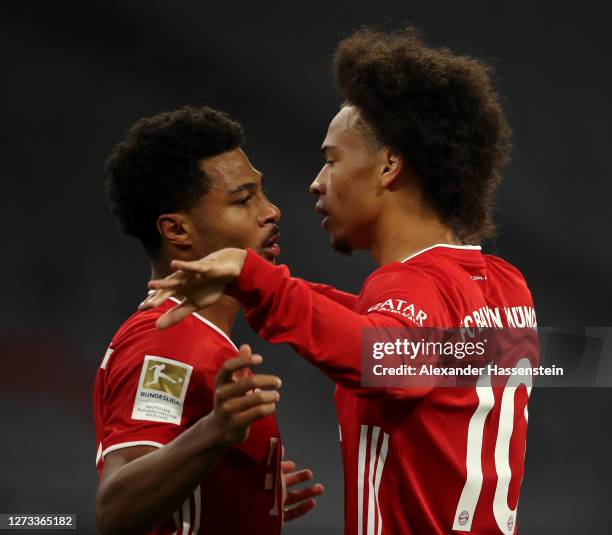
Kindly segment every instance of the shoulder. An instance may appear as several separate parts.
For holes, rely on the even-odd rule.
[[[113,337],[110,347],[116,353],[128,354],[137,353],[143,350],[154,351],[186,348],[191,344],[194,337],[194,323],[191,317],[168,329],[161,330],[156,327],[156,320],[170,307],[160,307],[147,311],[138,311],[125,321]]]
[[[393,294],[409,295],[415,298],[421,299],[429,301],[436,300],[438,296],[438,289],[434,278],[431,277],[427,270],[418,265],[409,265],[399,262],[395,262],[379,268],[370,275],[363,285],[360,295],[360,300],[365,301]]]
[[[168,305],[165,304],[152,310],[136,312],[122,325],[113,338],[109,350],[112,354],[108,361],[107,374],[123,373],[135,367],[140,367],[146,359],[156,359],[169,365],[173,364],[215,375],[223,361],[234,356],[237,351],[230,341],[211,326],[193,315],[181,322],[167,329],[161,330],[156,327],[156,321],[172,304]]]
[[[516,305],[533,306],[533,297],[527,283],[525,278],[520,270],[513,265],[499,257],[491,255],[483,255],[487,264],[487,284],[500,295],[504,295],[504,302],[508,305]]]
[[[446,318],[442,299],[434,279],[424,270],[417,266],[396,262],[382,267],[371,274],[363,285],[356,311],[363,313],[369,313],[373,312],[384,313],[388,312],[395,316],[400,315],[409,319],[420,326],[425,321],[445,322]]]
[[[489,272],[496,272],[500,276],[506,277],[508,279],[522,285],[527,286],[525,278],[521,271],[516,267],[507,261],[495,255],[483,255]]]
[[[410,264],[410,265],[399,262],[393,262],[377,269],[367,278],[362,289],[393,288],[420,287],[433,288],[434,286],[426,271],[421,266]]]

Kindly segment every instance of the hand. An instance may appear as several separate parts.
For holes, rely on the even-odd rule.
[[[252,366],[260,365],[264,359],[258,354],[253,355],[250,346],[245,344],[240,347],[239,356],[224,363],[216,378],[215,383],[214,410],[206,417],[207,426],[211,426],[220,446],[228,447],[246,440],[248,436],[250,425],[257,420],[273,414],[280,396],[277,390],[281,385],[281,379],[272,375],[248,374],[247,370]]]
[[[212,253],[197,261],[172,260],[171,267],[177,271],[163,279],[151,280],[148,285],[153,291],[138,308],[142,310],[159,306],[170,297],[175,296],[183,298],[182,302],[166,312],[158,319],[156,324],[158,328],[163,329],[171,326],[183,320],[193,312],[211,305],[218,301],[222,296],[226,286],[240,275],[246,258],[246,250],[231,248],[226,248]]]
[[[283,485],[283,520],[288,522],[296,519],[304,515],[314,508],[316,504],[314,497],[321,495],[325,490],[323,484],[317,484],[300,489],[290,489],[303,482],[312,480],[313,476],[312,471],[308,469],[303,469],[296,472],[296,465],[293,461],[287,460],[283,460],[281,464],[281,474]],[[284,456],[284,447],[283,449],[283,458]],[[294,506],[290,508],[287,506]]]

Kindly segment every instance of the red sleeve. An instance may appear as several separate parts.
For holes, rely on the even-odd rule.
[[[356,295],[341,291],[331,286],[323,284],[304,281],[313,291],[325,296],[349,309],[353,310],[357,302],[358,298]]]
[[[398,327],[413,327],[417,325],[407,315],[391,313],[384,305],[387,299],[397,299],[414,305],[416,298],[424,302],[429,291],[412,284],[409,276],[403,275],[401,288],[394,287],[398,284],[397,277],[371,277],[364,287],[358,308],[367,300],[372,303],[373,310],[365,310],[363,314],[351,310],[313,289],[309,284],[300,279],[292,278],[286,266],[273,266],[249,249],[241,275],[227,291],[245,306],[247,321],[260,336],[272,343],[288,343],[304,358],[319,368],[335,382],[359,395],[370,396],[382,395],[401,398],[423,396],[432,388],[362,388],[361,383],[361,337],[363,328]],[[386,279],[390,281],[390,285],[385,284]],[[413,276],[412,281],[419,280]]]
[[[100,440],[102,444],[102,456],[114,450],[133,445],[163,446],[182,433],[191,421],[212,408],[212,391],[207,382],[193,367],[191,344],[194,338],[186,332],[190,327],[187,323],[183,328],[158,331],[154,326],[146,332],[129,336],[116,347],[111,346],[112,352],[105,369],[100,369],[98,380],[101,384],[99,413],[101,417]]]

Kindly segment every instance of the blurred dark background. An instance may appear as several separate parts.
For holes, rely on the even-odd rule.
[[[0,25],[2,68],[2,128],[3,240],[0,393],[0,512],[77,512],[80,533],[93,533],[93,502],[97,483],[91,399],[95,371],[114,332],[142,299],[150,271],[140,245],[116,232],[102,193],[102,161],[134,120],[188,104],[216,106],[238,118],[247,130],[247,154],[265,175],[270,196],[282,209],[283,259],[298,275],[356,292],[374,264],[362,253],[347,261],[331,251],[306,189],[321,165],[319,147],[328,123],[339,106],[329,67],[334,46],[348,32],[364,23],[416,24],[431,44],[448,46],[493,63],[514,134],[516,150],[498,199],[499,238],[486,248],[517,265],[525,274],[534,294],[540,326],[612,325],[610,227],[612,90],[610,62],[609,8],[598,4],[464,2],[354,2],[344,8],[331,2],[269,3],[130,1],[97,0],[86,2],[4,2]],[[521,534],[610,534],[609,503],[612,496],[612,428],[609,415],[612,391],[604,389],[536,389],[532,395],[525,478],[518,513]],[[267,357],[267,365],[285,378],[279,418],[289,456],[314,470],[328,490],[313,513],[285,529],[288,534],[340,534],[342,522],[342,477],[331,383],[287,349],[259,342],[241,322],[233,336],[236,342],[249,341]]]

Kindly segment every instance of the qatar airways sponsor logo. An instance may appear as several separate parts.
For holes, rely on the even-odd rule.
[[[374,305],[367,310],[367,314],[374,311],[381,312],[389,312],[406,318],[410,320],[418,326],[423,326],[423,322],[427,319],[427,315],[424,311],[413,304],[401,299],[388,299]]]

